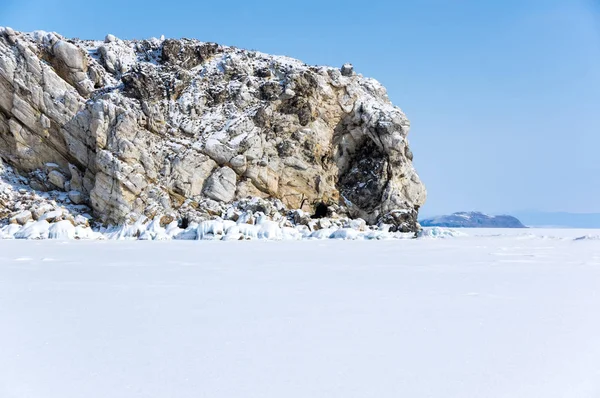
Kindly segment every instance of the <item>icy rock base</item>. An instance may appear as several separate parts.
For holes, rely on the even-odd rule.
[[[305,225],[290,225],[289,220],[285,219],[278,221],[269,220],[266,216],[259,216],[255,223],[249,224],[241,220],[236,221],[220,219],[210,220],[190,224],[186,229],[178,227],[176,220],[164,228],[155,220],[141,220],[132,225],[127,225],[99,230],[100,235],[106,239],[129,240],[133,239],[146,240],[252,240],[258,239],[265,240],[293,240],[316,239],[362,240],[412,238],[415,234],[394,232],[389,232],[386,227],[381,228],[373,226],[360,230],[347,226],[338,226],[321,229],[312,229]]]
[[[131,213],[125,225],[105,227],[96,221],[90,208],[74,200],[70,192],[56,191],[39,192],[33,189],[28,178],[17,173],[11,168],[0,163],[0,239],[102,239],[125,240],[285,240],[320,239],[357,240],[407,239],[416,237],[414,233],[397,232],[398,225],[381,222],[377,225],[369,225],[361,218],[349,218],[347,209],[338,205],[329,205],[321,218],[300,210],[288,210],[280,200],[250,197],[227,204],[208,199],[184,201],[179,208],[164,214],[158,209],[153,214],[143,215]],[[421,232],[421,237],[446,237],[458,234],[438,228],[429,232]]]
[[[0,239],[104,239],[127,240],[249,240],[253,239],[274,240],[328,239],[347,240],[407,239],[416,237],[414,233],[395,232],[408,229],[402,223],[394,222],[390,224],[383,221],[376,225],[368,225],[364,219],[349,217],[347,208],[334,204],[326,207],[318,217],[298,209],[289,211],[280,200],[250,197],[228,204],[205,198],[195,201],[187,198],[178,208],[165,213],[159,207],[145,215],[131,213],[123,225],[105,227],[93,217],[91,208],[76,201],[71,193],[59,190],[41,192],[34,189],[28,176],[24,176],[0,162]],[[454,233],[437,229],[433,232],[421,233],[425,237],[438,237],[453,236]]]
[[[259,215],[254,223],[248,223],[242,219],[235,221],[219,218],[198,223],[193,222],[185,228],[181,228],[176,220],[162,227],[159,217],[152,220],[142,217],[136,222],[128,225],[105,227],[94,229],[80,225],[76,226],[69,220],[63,220],[51,223],[45,220],[29,221],[23,225],[9,224],[0,229],[0,239],[90,239],[131,240],[221,240],[225,241],[238,240],[321,240],[325,239],[348,240],[369,240],[410,239],[416,237],[413,233],[390,232],[388,226],[366,226],[360,229],[348,223],[338,220],[321,219],[310,225],[290,225],[289,219],[283,218],[279,221],[273,221],[263,215]],[[457,231],[440,228],[425,230],[418,234],[418,238],[445,238],[462,236],[466,234]],[[332,223],[332,227],[318,229],[319,223]]]

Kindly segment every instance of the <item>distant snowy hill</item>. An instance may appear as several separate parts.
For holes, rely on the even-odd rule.
[[[526,228],[517,218],[507,215],[492,216],[478,212],[457,212],[450,215],[437,216],[419,221],[423,227],[427,227],[478,228]]]

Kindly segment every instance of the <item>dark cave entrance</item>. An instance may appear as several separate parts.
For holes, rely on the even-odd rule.
[[[325,203],[321,202],[317,204],[315,208],[315,212],[312,216],[313,219],[322,218],[326,217],[328,212],[328,207]]]
[[[189,218],[187,217],[182,217],[178,222],[178,227],[182,229],[187,229],[189,226]]]

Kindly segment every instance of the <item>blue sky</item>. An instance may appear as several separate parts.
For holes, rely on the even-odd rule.
[[[109,32],[122,38],[169,37],[189,37],[299,58],[310,64],[340,65],[351,61],[359,73],[378,79],[386,86],[393,102],[404,110],[412,123],[410,138],[417,169],[430,192],[423,214],[428,215],[464,210],[479,210],[494,213],[528,209],[545,211],[600,212],[600,8],[600,0],[466,0],[453,2],[438,0],[408,1],[263,1],[258,4],[246,1],[121,1],[105,0],[87,8],[82,1],[50,1],[3,0],[0,16],[0,25],[26,31],[41,29],[81,38],[102,38]]]

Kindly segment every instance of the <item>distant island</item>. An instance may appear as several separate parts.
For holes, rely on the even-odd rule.
[[[457,212],[450,215],[437,216],[419,221],[422,227],[439,227],[462,228],[528,228],[516,218],[512,216],[506,215],[491,216],[480,212]]]

